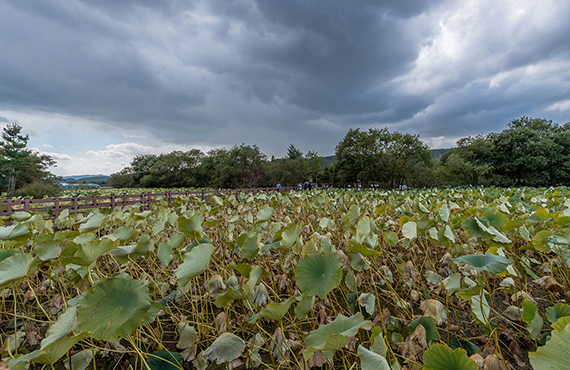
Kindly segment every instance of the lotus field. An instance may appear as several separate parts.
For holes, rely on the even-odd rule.
[[[529,188],[495,189],[459,189],[386,192],[319,190],[210,198],[206,200],[178,198],[169,206],[164,198],[144,211],[138,205],[113,210],[91,210],[85,214],[62,213],[55,221],[46,214],[17,212],[0,227],[1,357],[3,366],[16,368],[171,369],[421,369],[436,370],[487,369],[570,369],[570,262],[570,194],[568,188],[533,189]]]

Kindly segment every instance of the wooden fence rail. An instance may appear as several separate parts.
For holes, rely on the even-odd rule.
[[[44,199],[29,199],[27,198],[15,200],[8,198],[4,201],[0,201],[0,216],[9,216],[16,212],[31,211],[47,211],[52,210],[55,217],[58,217],[61,211],[66,210],[83,210],[95,208],[113,208],[137,204],[141,204],[143,209],[148,209],[151,203],[157,202],[158,197],[165,197],[169,205],[179,196],[194,197],[203,200],[207,200],[213,196],[228,195],[235,195],[236,197],[241,193],[253,193],[273,191],[285,192],[298,189],[296,186],[276,188],[274,187],[243,189],[213,190],[187,191],[183,192],[150,193],[113,195],[100,196],[96,195],[81,197],[76,196],[72,197],[59,197]]]

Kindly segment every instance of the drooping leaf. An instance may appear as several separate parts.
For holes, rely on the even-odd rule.
[[[245,349],[245,341],[234,334],[228,332],[224,332],[204,351],[203,356],[219,364],[232,361],[240,356]]]
[[[315,300],[314,296],[305,296],[303,295],[301,299],[297,304],[294,310],[296,317],[300,320],[301,320],[305,319],[307,315],[311,310],[313,306]],[[296,299],[299,300],[299,298]]]
[[[86,233],[90,232],[95,231],[101,228],[105,220],[105,216],[103,214],[97,213],[93,213],[86,217],[87,220],[80,225],[79,228],[79,232],[82,233]]]
[[[361,366],[362,370],[391,370],[391,369],[385,357],[371,351],[360,345],[358,347],[357,353],[360,358],[361,362]]]
[[[342,278],[341,261],[337,254],[333,253],[325,254],[310,254],[305,256],[299,263],[296,268],[295,277],[298,286],[305,296],[311,296],[316,295],[324,299],[330,291],[339,286]]]
[[[537,306],[533,303],[525,299],[521,304],[523,311],[522,320],[528,325],[527,330],[529,331],[531,339],[535,339],[540,333],[543,325],[543,321],[539,314]]]
[[[71,334],[74,327],[76,326],[77,320],[76,314],[77,314],[77,306],[70,306],[64,313],[60,315],[56,323],[52,324],[49,328],[44,339],[41,342],[41,348],[43,349],[51,344],[56,342]]]
[[[420,317],[411,322],[408,326],[408,329],[411,335],[416,330],[417,326],[421,324],[424,328],[426,332],[426,340],[429,345],[433,341],[437,341],[440,339],[435,322],[435,320],[430,317]]]
[[[177,352],[170,352],[164,349],[160,349],[152,354],[152,356],[148,356],[147,363],[151,370],[178,370],[182,368],[183,364],[183,360],[181,355]]]
[[[257,318],[261,317],[277,321],[281,320],[285,315],[296,298],[290,296],[286,301],[281,303],[277,302],[272,302],[266,307],[262,309],[259,313],[252,316],[249,321],[252,325],[257,319]]]
[[[360,328],[368,330],[372,327],[372,323],[368,320],[364,320],[363,315],[359,312],[349,318],[341,314],[332,322],[325,325],[321,325],[315,330],[311,331],[305,340],[308,348],[302,353],[306,361],[317,351],[333,351],[344,347],[348,340],[357,333]]]
[[[43,348],[8,361],[7,365],[11,368],[15,368],[19,363],[32,361],[38,363],[51,365],[55,363],[73,347],[78,342],[88,336],[88,333],[83,333],[70,337],[66,337]]]
[[[85,370],[89,365],[93,359],[93,353],[99,351],[88,348],[77,353],[71,356],[71,369],[76,370]],[[66,369],[70,369],[68,362],[65,362]]]
[[[269,206],[265,206],[265,207],[259,210],[257,214],[256,221],[257,222],[264,222],[269,221],[274,213],[274,209]]]
[[[423,358],[424,370],[478,370],[478,366],[473,361],[467,357],[467,352],[462,349],[457,349],[453,351],[448,347],[442,344],[433,344],[425,352]]]
[[[31,234],[29,230],[24,226],[20,224],[15,224],[10,226],[4,227],[0,227],[0,240],[16,240],[27,239]]]
[[[34,259],[33,255],[28,253],[16,253],[0,261],[0,288],[2,288],[13,282],[25,277],[35,271],[40,262],[40,261]]]
[[[128,241],[136,237],[139,233],[139,231],[131,227],[126,226],[122,226],[114,230],[113,233],[119,240],[123,242]]]
[[[215,249],[212,244],[199,244],[186,254],[183,264],[179,266],[176,272],[176,277],[180,286],[184,286],[193,278],[204,272],[208,268],[211,256]]]
[[[79,330],[89,332],[93,338],[98,340],[115,341],[128,335],[141,326],[151,305],[148,289],[142,282],[135,280],[129,280],[122,278],[115,278],[105,280],[86,291],[85,297],[77,313],[77,322]]]

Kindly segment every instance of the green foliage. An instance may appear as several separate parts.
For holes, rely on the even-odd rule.
[[[61,190],[58,186],[48,183],[34,181],[34,182],[27,184],[16,190],[15,195],[21,197],[26,197],[35,199],[50,198],[60,195]]]
[[[404,134],[397,132],[390,132],[385,128],[380,130],[376,129],[371,129],[367,132],[352,128],[336,147],[337,168],[339,177],[343,183],[355,183],[359,181],[364,185],[379,184],[382,188],[393,189],[405,184],[408,179],[413,178],[416,167],[421,164],[429,165],[432,158],[426,144],[422,143],[417,135]]]
[[[465,350],[461,349],[457,349],[453,351],[447,346],[440,344],[433,344],[424,354],[424,365],[423,370],[477,370],[478,368],[474,362],[468,358]]]

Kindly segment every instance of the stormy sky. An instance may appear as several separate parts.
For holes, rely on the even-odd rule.
[[[282,156],[291,142],[302,151],[315,150],[324,156],[334,154],[335,147],[350,128],[383,128],[417,135],[432,148],[450,147],[462,136],[501,131],[510,120],[525,116],[545,118],[560,123],[570,122],[570,3],[566,0],[468,0],[462,1],[428,0],[339,1],[333,0],[212,0],[208,1],[180,0],[5,0],[0,3],[0,126],[17,120],[30,136],[29,146],[38,151],[51,154],[59,164],[52,172],[61,175],[111,173],[129,164],[134,155],[200,148],[205,151],[242,143],[259,146],[266,155]]]

